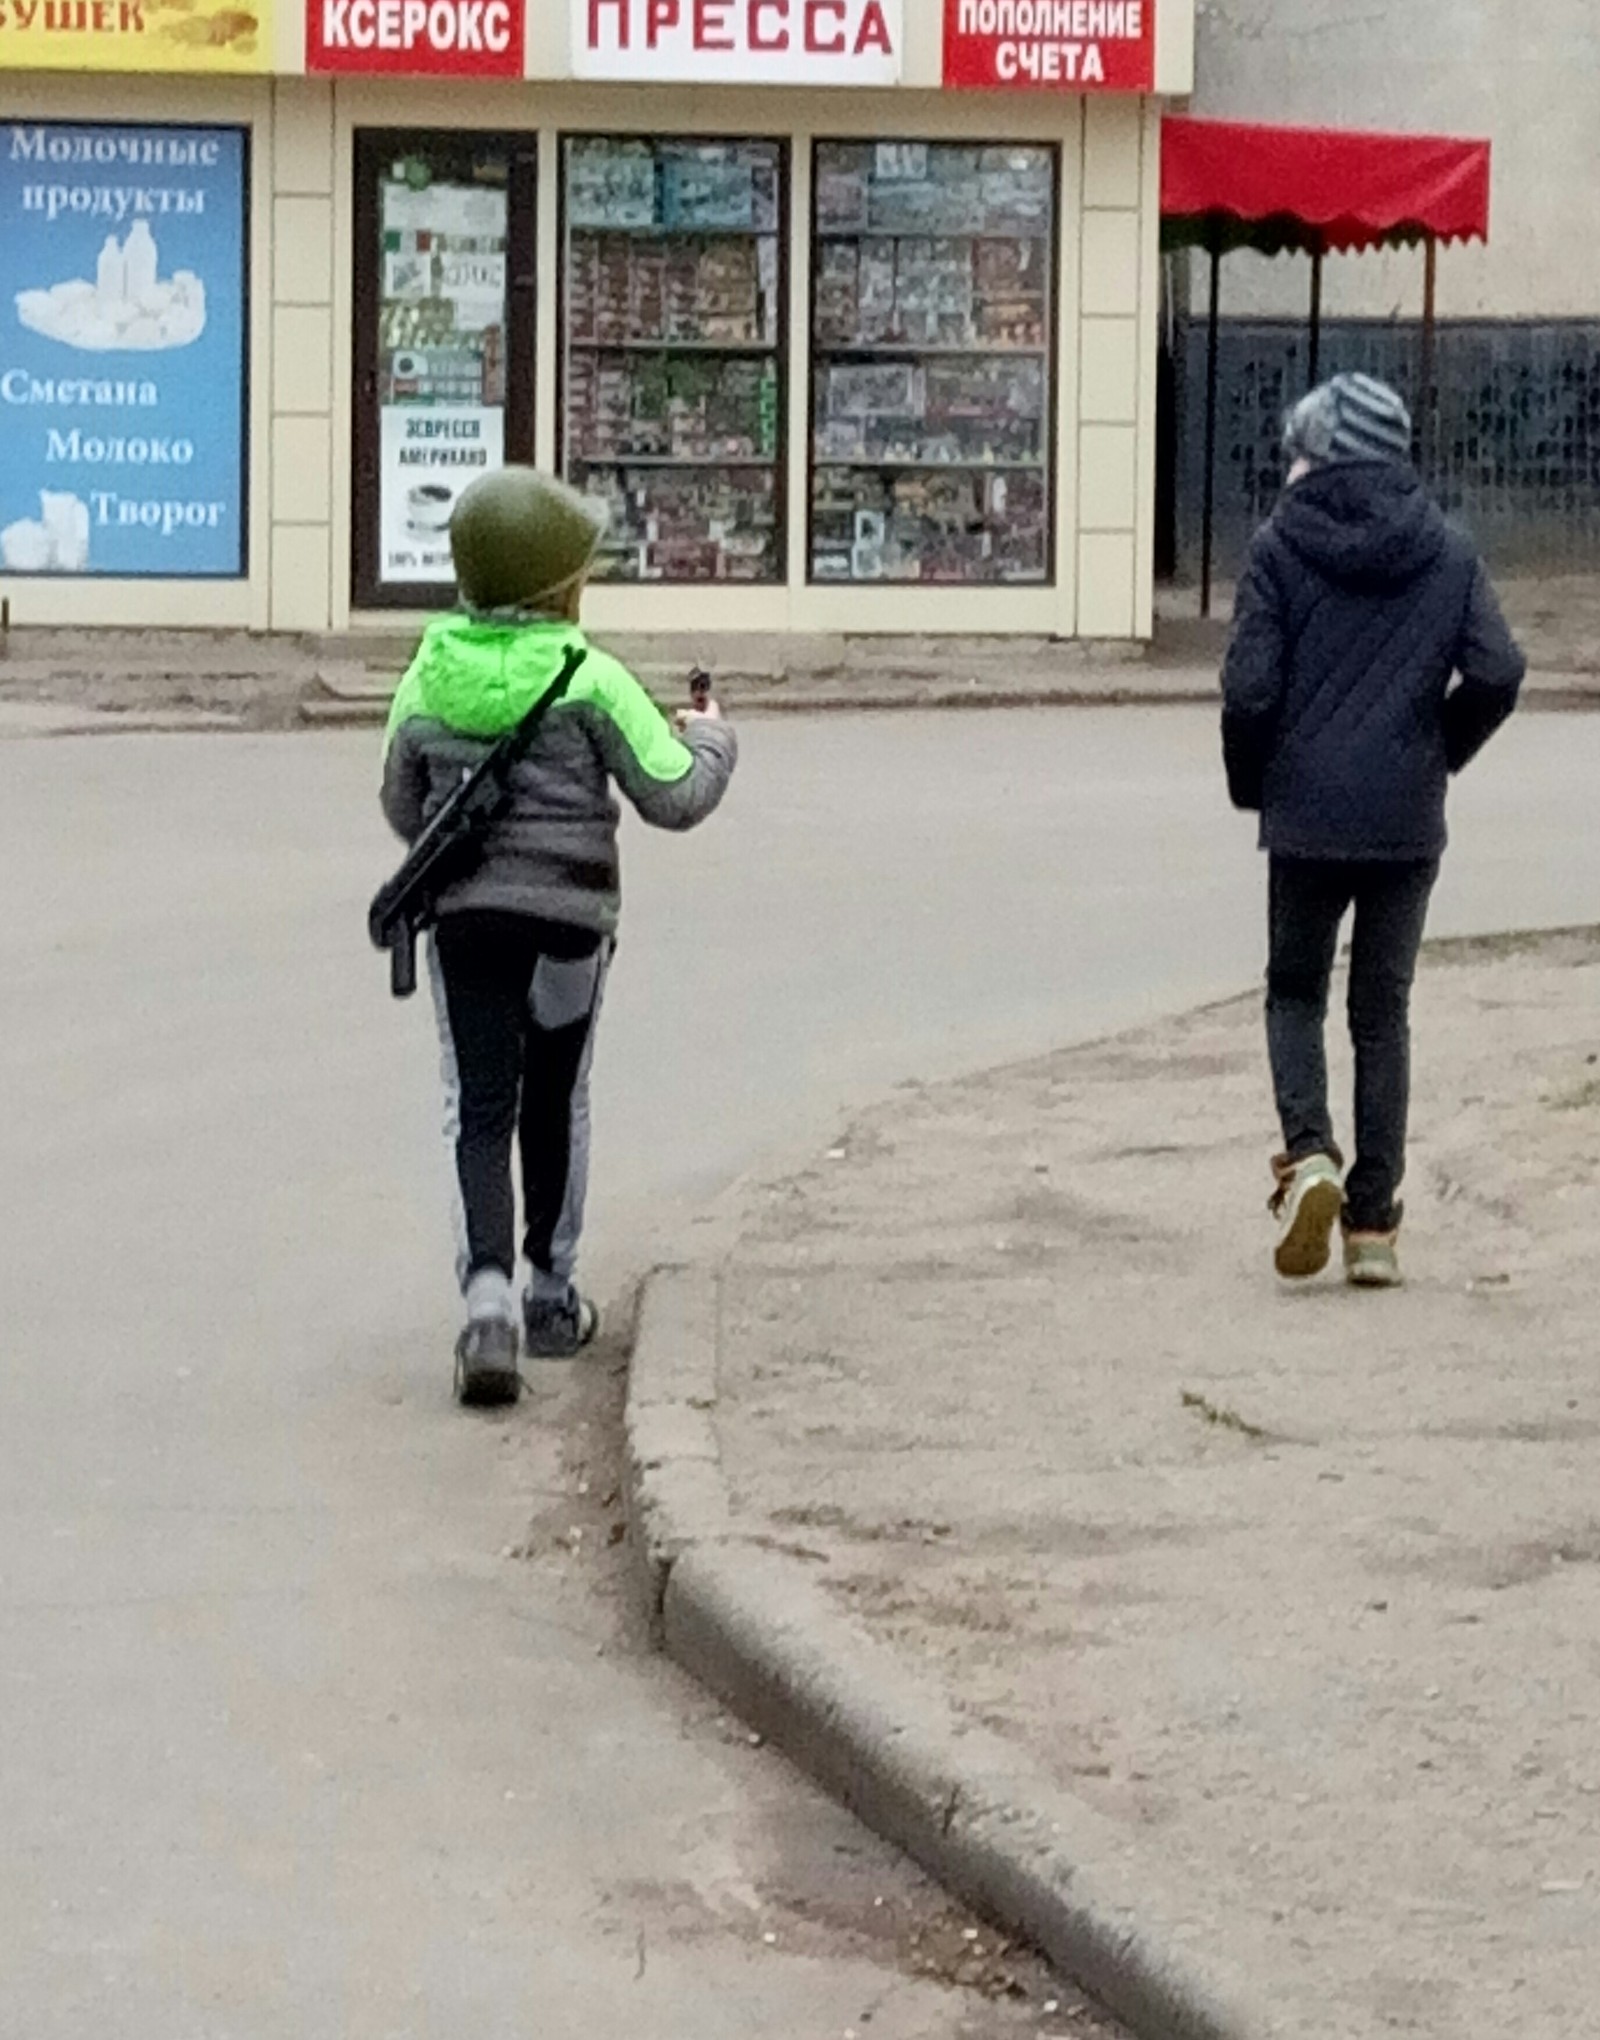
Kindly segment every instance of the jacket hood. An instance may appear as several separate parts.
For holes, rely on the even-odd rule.
[[[557,675],[569,646],[585,643],[581,630],[563,619],[455,614],[434,619],[429,625],[396,699],[391,728],[406,715],[422,714],[463,735],[493,740],[516,726]]]
[[[1358,590],[1393,589],[1413,581],[1433,564],[1449,539],[1446,521],[1411,468],[1388,462],[1341,463],[1315,470],[1285,492],[1274,518],[1284,542],[1308,565],[1335,584]]]

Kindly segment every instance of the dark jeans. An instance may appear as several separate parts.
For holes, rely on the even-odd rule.
[[[1353,903],[1355,911],[1347,1011],[1356,1063],[1356,1159],[1346,1182],[1346,1221],[1355,1230],[1387,1231],[1399,1222],[1398,1192],[1404,1175],[1409,1092],[1409,1008],[1411,988],[1438,863],[1313,862],[1274,856],[1270,865],[1270,948],[1266,1012],[1269,1052],[1286,1152],[1294,1161],[1319,1152],[1337,1153],[1330,1114],[1324,1033],[1329,989],[1342,917]]]
[[[588,1171],[588,1073],[610,945],[589,931],[509,913],[463,911],[440,919],[433,950],[449,1109],[454,1127],[463,1230],[462,1281],[491,1266],[511,1278],[516,1267],[515,1208],[511,1163],[513,1139],[520,1148],[526,1251],[536,1287],[563,1294],[574,1270]]]

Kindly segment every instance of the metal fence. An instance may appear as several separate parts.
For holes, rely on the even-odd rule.
[[[1600,573],[1600,322],[1443,324],[1437,333],[1438,397],[1424,453],[1429,479],[1448,511],[1469,529],[1495,565],[1505,570]],[[1270,510],[1283,482],[1279,443],[1283,413],[1305,387],[1308,370],[1307,329],[1292,322],[1225,320],[1221,328],[1216,513],[1218,578],[1234,577],[1252,532]],[[1179,578],[1198,578],[1202,505],[1206,336],[1202,323],[1177,327],[1175,514]],[[1331,322],[1324,327],[1321,374],[1357,369],[1382,377],[1415,402],[1420,370],[1422,334],[1415,323]]]

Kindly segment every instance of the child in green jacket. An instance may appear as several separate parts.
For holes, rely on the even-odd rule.
[[[527,1281],[520,1311],[526,1352],[544,1358],[569,1358],[594,1338],[597,1312],[573,1281],[588,1177],[590,1061],[620,903],[616,785],[649,824],[679,831],[697,825],[719,804],[737,760],[736,738],[713,701],[680,717],[676,734],[631,673],[581,634],[579,603],[604,526],[596,505],[534,469],[509,467],[482,478],[463,492],[450,522],[461,609],[432,621],[395,697],[386,740],[382,803],[390,823],[408,844],[493,742],[518,724],[576,646],[586,654],[562,701],[549,711],[515,776],[511,803],[489,832],[475,867],[442,896],[429,956],[458,1180],[458,1269],[468,1318],[456,1346],[456,1394],[463,1404],[508,1403],[519,1394],[513,1136],[520,1151]]]

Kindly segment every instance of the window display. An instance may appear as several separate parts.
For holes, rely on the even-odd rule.
[[[532,154],[519,164],[515,144],[496,137],[466,144],[451,135],[362,136],[358,226],[367,260],[358,270],[358,359],[366,351],[366,403],[358,420],[358,472],[368,483],[358,494],[358,594],[377,602],[433,602],[454,583],[447,529],[456,498],[473,478],[507,459],[531,455],[531,301],[526,308],[523,344],[515,341],[508,261],[515,213],[532,227]]]
[[[817,143],[813,267],[811,570],[812,580],[1043,583],[1049,579],[1052,388],[1052,253],[1055,213],[1055,153],[1046,147],[903,143]]]
[[[781,578],[783,150],[777,142],[584,137],[565,143],[563,470],[574,483],[609,503],[610,525],[595,568],[599,578],[665,581],[769,581]]]

